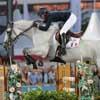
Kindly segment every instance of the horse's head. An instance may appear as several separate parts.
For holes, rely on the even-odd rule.
[[[4,31],[5,35],[4,42],[12,42],[16,41],[19,37],[19,36],[24,35],[27,37],[29,37],[31,39],[33,31],[32,29],[33,21],[19,20],[21,21],[18,21],[14,22],[12,26],[8,24],[8,26],[5,32]]]

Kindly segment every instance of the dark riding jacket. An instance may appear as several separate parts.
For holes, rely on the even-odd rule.
[[[45,26],[41,25],[39,27],[40,30],[47,31],[52,22],[64,21],[63,22],[65,23],[67,21],[71,14],[70,12],[56,12],[52,13],[48,13],[48,17],[44,22]]]

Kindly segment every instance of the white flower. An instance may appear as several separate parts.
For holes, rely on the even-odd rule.
[[[15,92],[15,88],[14,87],[10,87],[9,90],[11,93]]]
[[[18,70],[18,68],[17,64],[12,64],[11,67],[12,70],[15,74]]]
[[[8,76],[12,79],[13,77],[14,79],[14,75],[13,75]]]
[[[16,87],[21,87],[21,83],[19,82],[17,82]]]
[[[77,60],[77,64],[81,63],[81,61],[79,60]]]
[[[20,95],[23,93],[19,90],[17,90],[17,93]]]
[[[86,66],[84,67],[85,71],[88,67]]]
[[[92,84],[94,82],[92,81],[94,80],[91,79],[87,80],[88,85],[89,84]]]
[[[12,93],[10,93],[9,96],[10,100],[15,100],[14,94]]]
[[[82,91],[87,90],[88,90],[88,86],[87,88],[85,85],[82,87]]]

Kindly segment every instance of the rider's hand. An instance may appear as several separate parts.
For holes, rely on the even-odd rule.
[[[33,24],[33,27],[38,27],[38,25],[35,21]]]

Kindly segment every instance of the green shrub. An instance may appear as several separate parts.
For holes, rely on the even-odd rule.
[[[37,90],[33,90],[35,91],[26,92],[28,93],[23,93],[22,98],[22,100],[78,100],[78,97],[73,93],[68,93],[64,91],[47,91]]]

